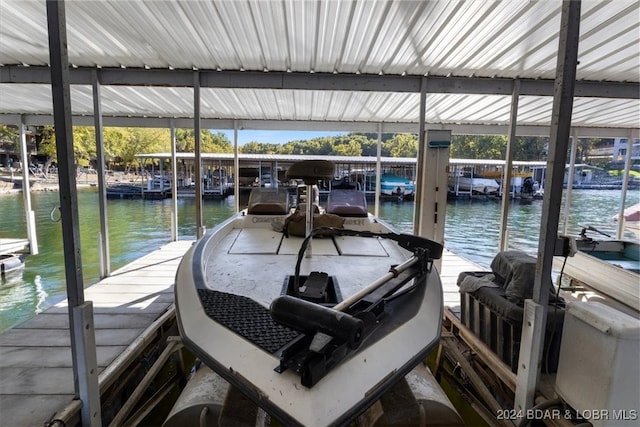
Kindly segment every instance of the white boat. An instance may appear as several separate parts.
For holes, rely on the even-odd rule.
[[[334,190],[329,195],[326,213],[313,215],[315,225],[326,218],[340,223],[344,227],[319,227],[311,230],[312,205],[305,207],[306,215],[290,213],[286,190],[259,188],[252,191],[248,208],[218,226],[197,242],[184,256],[176,276],[175,297],[179,329],[185,346],[214,371],[284,425],[322,426],[347,423],[362,413],[423,360],[439,341],[443,306],[441,281],[432,261],[441,257],[442,246],[430,240],[393,232],[390,227],[368,213],[363,192],[348,190]],[[294,164],[287,172],[288,178],[305,180],[308,190],[320,179],[331,179],[334,171],[330,162],[312,160]],[[294,225],[301,225],[305,237],[294,237]]]
[[[640,203],[638,203],[625,209],[623,212],[624,224],[624,228],[625,228],[633,232],[638,239],[640,239]],[[615,215],[613,220],[618,221],[618,215]]]
[[[605,239],[595,239],[587,235],[588,231],[604,234],[593,227],[589,226],[583,228],[579,238],[574,240],[575,246],[570,256],[565,259],[557,257],[554,261],[555,266],[563,271],[564,275],[584,286],[590,291],[595,292],[596,298],[622,311],[634,313],[640,316],[640,243],[623,240]]]
[[[389,173],[385,173],[381,175],[380,182],[380,194],[386,196],[410,197],[414,196],[415,190],[415,185],[411,180]],[[372,185],[375,185],[375,180]]]
[[[24,255],[18,254],[0,254],[0,275],[4,276],[6,274],[12,273],[21,269],[24,268]]]
[[[495,179],[491,178],[474,177],[466,173],[456,175],[450,175],[448,184],[450,189],[455,192],[468,192],[476,194],[494,194],[498,192],[500,185]]]

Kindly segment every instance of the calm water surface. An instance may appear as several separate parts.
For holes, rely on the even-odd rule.
[[[0,332],[26,320],[66,297],[63,251],[61,235],[61,223],[56,221],[58,213],[54,210],[59,204],[59,194],[55,192],[33,192],[32,205],[36,217],[39,255],[27,256],[25,270],[0,279]],[[161,200],[108,200],[109,231],[111,266],[112,271],[170,242],[170,225],[171,199]],[[449,200],[445,228],[445,247],[487,268],[497,251],[500,213],[500,203],[497,199]],[[615,237],[616,223],[610,218],[617,212],[620,201],[620,191],[586,190],[574,190],[568,234],[577,235],[583,225],[590,225]],[[97,282],[99,276],[97,235],[99,228],[98,197],[94,188],[78,192],[83,274],[85,285]],[[510,247],[535,254],[537,250],[542,201],[535,201],[530,204],[511,203],[508,223]],[[0,195],[0,237],[21,238],[26,236],[22,194]],[[389,201],[380,203],[380,217],[401,231],[411,232],[413,221],[413,203]],[[205,226],[210,229],[233,214],[234,202],[232,197],[225,200],[204,200],[203,215]],[[178,199],[180,239],[195,239],[195,204],[193,198]],[[640,196],[638,191],[630,191],[627,197],[627,206],[638,203]]]

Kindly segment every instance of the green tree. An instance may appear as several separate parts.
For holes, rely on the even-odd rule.
[[[254,141],[246,143],[240,148],[241,153],[254,154],[278,154],[280,150],[280,145],[271,143],[262,143]]]
[[[233,145],[223,132],[212,133],[208,130],[201,130],[201,152],[206,153],[233,153]],[[193,129],[176,129],[176,141],[177,151],[182,152],[195,152],[195,133]]]
[[[451,158],[474,159],[505,159],[506,145],[507,138],[503,135],[487,135],[483,136],[475,135],[452,135],[451,152]]]
[[[330,154],[334,155],[347,156],[362,156],[362,143],[368,139],[365,136],[356,134],[349,134],[344,136],[332,137],[334,138],[329,137],[329,139],[333,139],[333,147],[331,150]]]
[[[383,144],[391,157],[417,157],[418,140],[416,135],[406,133],[395,135]]]

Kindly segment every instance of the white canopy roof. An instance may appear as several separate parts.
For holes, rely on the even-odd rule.
[[[193,82],[200,84],[202,126],[211,128],[306,129],[377,131],[380,122],[384,132],[418,130],[421,84],[427,88],[426,126],[449,129],[456,133],[507,133],[514,78],[520,80],[518,135],[545,135],[549,132],[560,23],[561,1],[505,0],[501,1],[269,0],[201,1],[114,0],[102,1],[66,0],[66,15],[74,124],[93,124],[92,71],[100,82],[104,125],[147,126],[169,126],[170,119],[178,127],[193,127]],[[583,0],[575,102],[572,121],[581,136],[637,136],[640,117],[640,3],[635,0],[598,1]],[[45,1],[1,0],[0,5],[0,122],[35,124],[53,123]]]

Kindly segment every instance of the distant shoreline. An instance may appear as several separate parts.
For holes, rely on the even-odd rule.
[[[22,192],[22,175],[14,174],[13,178],[5,174],[0,174],[0,196],[14,194]],[[52,178],[46,179],[30,177],[30,188],[32,192],[51,191],[59,191],[59,185],[57,175],[52,175]],[[98,181],[97,174],[87,174],[81,173],[76,179],[76,188],[87,188],[97,186]],[[134,175],[124,176],[116,178],[112,183],[128,183],[137,181],[139,184],[138,176]]]

